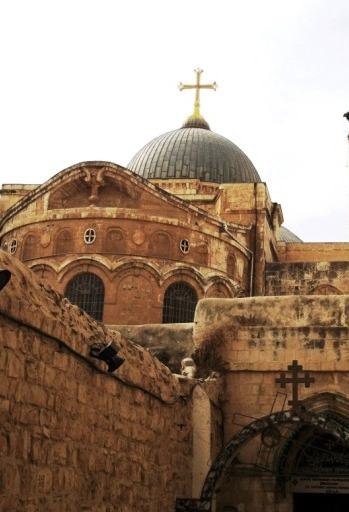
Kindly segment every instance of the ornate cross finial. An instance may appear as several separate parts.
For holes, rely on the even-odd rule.
[[[210,89],[217,90],[217,85],[216,81],[211,84],[201,84],[200,79],[201,73],[203,73],[202,69],[199,68],[194,70],[196,74],[196,84],[192,85],[188,84],[183,84],[180,82],[179,86],[180,91],[187,89],[196,89],[195,98],[194,108],[194,112],[191,117],[195,119],[201,119],[200,108],[200,89]]]
[[[309,388],[311,383],[315,382],[314,378],[309,376],[309,372],[305,372],[303,377],[299,377],[298,372],[302,371],[303,369],[302,365],[298,365],[298,361],[293,359],[292,365],[288,365],[288,371],[291,371],[292,375],[291,377],[286,377],[285,372],[281,372],[280,377],[275,380],[276,383],[279,383],[282,388],[285,388],[287,383],[292,383],[292,400],[288,400],[288,404],[294,408],[299,405],[298,394],[298,384],[305,384],[305,388]]]

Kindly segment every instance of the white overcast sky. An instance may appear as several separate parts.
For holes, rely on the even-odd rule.
[[[349,0],[71,0],[10,0],[0,2],[0,148],[1,154],[0,183],[41,183],[67,167],[86,160],[104,160],[126,166],[136,152],[154,137],[179,127],[193,109],[194,91],[178,91],[178,82],[191,83],[195,80],[194,68],[202,67],[202,82],[218,82],[218,91],[203,91],[201,95],[201,111],[213,130],[233,141],[250,157],[270,192],[272,201],[282,204],[286,226],[306,241],[349,241],[349,192],[348,143],[349,123],[342,115],[349,110]]]

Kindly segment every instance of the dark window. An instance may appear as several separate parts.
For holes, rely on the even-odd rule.
[[[180,248],[183,253],[186,254],[189,252],[190,246],[189,241],[185,239],[184,239],[180,241]]]
[[[72,303],[78,306],[91,316],[97,320],[102,321],[103,316],[104,294],[104,285],[102,280],[94,274],[90,273],[84,273],[78,275],[71,279],[66,288],[65,295],[69,300]]]
[[[14,239],[11,241],[10,248],[10,253],[13,254],[16,252],[17,248],[17,241],[18,240]]]
[[[198,300],[196,292],[191,286],[184,282],[178,282],[169,286],[165,293],[163,312],[163,323],[181,323],[192,322],[194,318],[195,308]]]

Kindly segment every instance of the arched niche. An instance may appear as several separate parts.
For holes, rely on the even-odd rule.
[[[118,255],[125,254],[125,235],[122,229],[118,228],[110,228],[107,232],[104,245],[104,252],[113,254]]]
[[[220,281],[211,284],[208,289],[207,289],[205,294],[205,298],[229,298],[233,297],[233,296],[230,290],[226,284]]]
[[[64,229],[59,231],[57,235],[55,247],[55,251],[56,255],[60,255],[73,253],[74,251],[74,240],[72,232],[68,229]]]
[[[120,325],[127,324],[139,325],[150,323],[160,323],[159,315],[160,305],[158,302],[159,298],[159,286],[152,270],[144,266],[131,265],[120,271],[116,271],[116,275],[113,281],[116,288],[116,309],[115,313],[116,323]]]
[[[169,258],[171,255],[171,240],[170,236],[166,233],[162,231],[158,231],[153,233],[150,239],[149,244],[149,254],[161,258]]]
[[[312,289],[309,294],[312,295],[341,295],[342,293],[339,289],[331,285],[326,284],[322,284]]]
[[[22,256],[22,260],[28,260],[33,259],[37,257],[39,252],[38,241],[38,239],[36,235],[32,233],[28,233],[23,242]]]

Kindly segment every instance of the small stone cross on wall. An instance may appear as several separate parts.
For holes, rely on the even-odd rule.
[[[288,365],[288,371],[292,372],[290,377],[286,377],[286,372],[280,372],[280,378],[275,379],[275,382],[279,384],[282,388],[286,388],[286,384],[291,383],[292,385],[292,400],[288,400],[288,404],[295,408],[299,405],[300,402],[298,398],[298,384],[304,384],[306,388],[309,388],[311,383],[315,383],[315,379],[309,375],[309,372],[305,372],[303,377],[299,376],[299,374],[303,369],[302,365],[298,365],[298,361],[293,359],[292,365]]]

